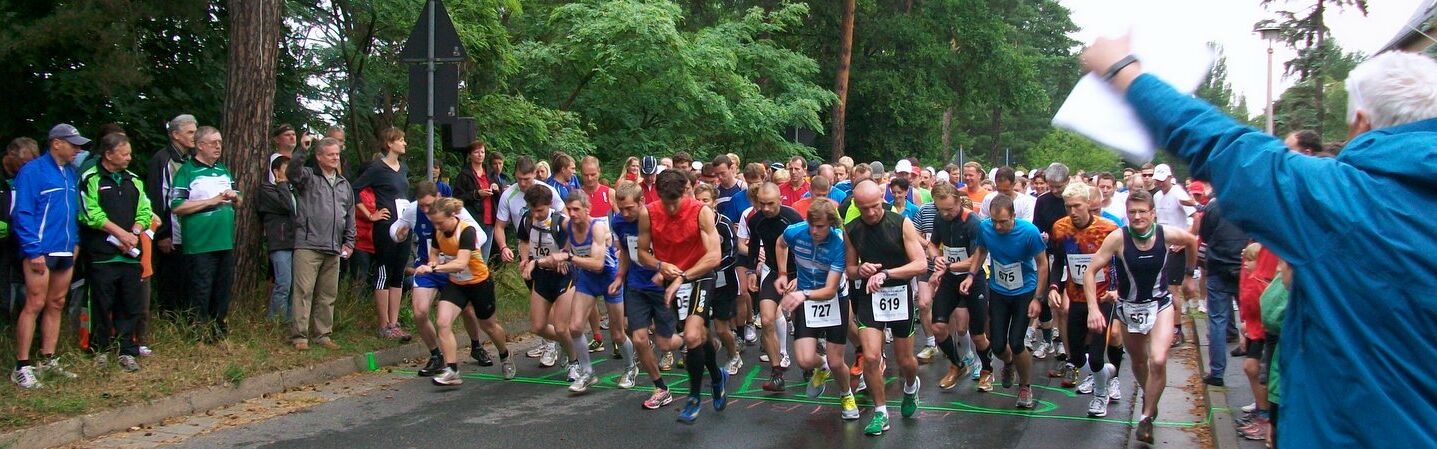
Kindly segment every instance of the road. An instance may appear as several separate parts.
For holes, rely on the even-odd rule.
[[[911,419],[898,418],[897,407],[901,393],[894,366],[890,362],[888,391],[894,418],[892,430],[877,438],[861,433],[872,413],[861,394],[862,419],[842,422],[835,397],[826,395],[810,401],[796,370],[789,370],[788,394],[771,394],[760,390],[768,370],[758,367],[756,346],[745,351],[746,367],[730,382],[730,404],[724,412],[715,412],[707,403],[696,424],[688,425],[675,421],[680,401],[654,412],[639,407],[652,388],[641,374],[638,388],[619,390],[615,383],[623,362],[605,357],[593,361],[603,380],[582,396],[569,393],[562,368],[542,369],[518,350],[520,377],[504,382],[496,369],[465,364],[465,384],[456,388],[435,387],[426,379],[413,378],[413,367],[356,375],[347,381],[382,386],[381,394],[340,392],[328,395],[316,405],[266,419],[185,432],[193,434],[163,441],[187,448],[307,448],[326,449],[436,447],[584,447],[588,448],[679,447],[803,448],[860,447],[1106,448],[1139,447],[1132,440],[1134,385],[1126,367],[1122,370],[1124,397],[1103,419],[1086,417],[1087,397],[1059,387],[1055,379],[1035,376],[1036,410],[1024,411],[1013,408],[1016,390],[998,388],[992,393],[978,393],[969,379],[950,392],[935,387],[945,368],[938,364],[919,367],[923,382],[919,413]],[[1186,413],[1191,400],[1173,379],[1167,394],[1157,436],[1160,447],[1198,447],[1192,432],[1185,430],[1202,424]],[[126,440],[123,435],[92,442],[94,447],[154,447],[143,438]],[[664,375],[676,394],[687,389],[687,374],[678,368]],[[1035,374],[1057,363],[1051,359],[1035,363]],[[165,426],[145,435],[169,436]],[[1173,366],[1171,373],[1187,372]]]

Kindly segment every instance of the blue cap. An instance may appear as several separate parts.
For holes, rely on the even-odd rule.
[[[88,144],[90,140],[80,135],[79,131],[72,125],[63,123],[54,126],[49,132],[47,140],[62,139],[74,145],[81,146]]]
[[[641,160],[641,166],[640,173],[643,175],[653,175],[658,173],[658,160],[653,156],[644,156]]]

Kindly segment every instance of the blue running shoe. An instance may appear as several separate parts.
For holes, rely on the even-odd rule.
[[[697,397],[691,397],[680,411],[678,415],[678,420],[683,423],[690,424],[694,423],[698,417],[701,407],[701,400]]]
[[[712,406],[715,411],[722,411],[726,406],[726,384],[729,376],[726,370],[720,370],[719,378],[713,382],[713,387]]]

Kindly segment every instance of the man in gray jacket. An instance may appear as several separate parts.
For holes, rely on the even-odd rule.
[[[332,138],[324,138],[315,147],[318,170],[301,163],[291,163],[286,170],[286,176],[295,192],[297,203],[293,263],[292,321],[290,339],[297,350],[308,350],[310,339],[328,349],[339,349],[338,345],[330,337],[333,325],[334,304],[338,291],[339,260],[352,254],[355,239],[354,196],[350,183],[339,173],[341,142]],[[306,157],[302,150],[296,150],[294,160],[303,161]],[[309,324],[313,315],[313,327]]]

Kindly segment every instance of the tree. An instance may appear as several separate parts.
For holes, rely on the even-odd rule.
[[[269,150],[268,137],[275,104],[276,70],[279,54],[281,31],[281,0],[230,0],[230,46],[222,129],[225,139],[224,161],[234,176],[238,189],[247,198],[258,198],[258,186],[263,178],[262,162]],[[236,234],[250,238],[236,238],[235,260],[244,262],[236,265],[234,288],[243,289],[256,286],[265,278],[263,265],[252,261],[263,260],[262,239],[251,237],[262,235],[259,219],[254,207],[240,207],[236,212]]]
[[[1320,69],[1320,76],[1300,81],[1283,92],[1274,105],[1274,124],[1279,133],[1303,129],[1318,130],[1326,142],[1338,142],[1346,139],[1346,120],[1347,96],[1344,83],[1348,74],[1364,57],[1359,53],[1345,53],[1335,40],[1328,40],[1319,54],[1323,57],[1314,63]],[[1319,94],[1322,99],[1322,108],[1315,107]],[[1340,111],[1334,114],[1324,114],[1320,111]]]
[[[1091,173],[1104,171],[1113,173],[1122,169],[1122,163],[1117,154],[1101,147],[1087,138],[1066,130],[1053,129],[1035,145],[1023,154],[1024,165],[1035,167],[1045,167],[1053,162],[1062,162],[1074,172],[1081,170]]]
[[[856,0],[841,0],[843,4],[842,8],[843,14],[839,33],[840,37],[834,90],[838,97],[833,106],[833,111],[831,119],[832,137],[831,160],[837,160],[844,156],[845,150],[845,132],[846,109],[848,94],[849,73],[851,69],[851,60],[856,9]]]
[[[1226,114],[1241,121],[1246,121],[1248,117],[1244,99],[1235,93],[1228,79],[1228,69],[1225,55],[1221,46],[1210,42],[1216,56],[1214,64],[1210,69],[1204,81],[1195,92],[1195,96],[1208,102],[1221,110]]]
[[[1275,25],[1281,29],[1281,36],[1288,46],[1298,51],[1298,56],[1285,64],[1287,74],[1299,74],[1299,81],[1306,81],[1312,78],[1321,78],[1322,62],[1331,50],[1325,46],[1326,36],[1330,29],[1326,26],[1324,15],[1329,4],[1338,8],[1353,7],[1359,10],[1363,15],[1367,14],[1368,0],[1308,0],[1313,6],[1297,11],[1282,10],[1277,12],[1281,19],[1259,21],[1257,27]],[[1323,81],[1317,81],[1313,85],[1312,107],[1316,110],[1315,129],[1321,134],[1325,130],[1323,125],[1326,120],[1326,109],[1323,97]],[[1262,6],[1269,7],[1275,0],[1259,0]]]

